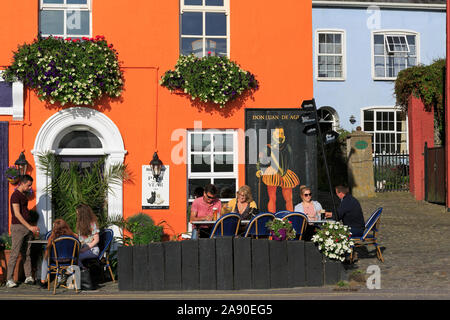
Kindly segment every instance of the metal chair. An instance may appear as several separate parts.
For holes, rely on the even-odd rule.
[[[275,217],[279,218],[283,218],[286,214],[292,213],[292,211],[282,210],[283,211],[279,211],[274,214],[275,216]]]
[[[262,236],[262,237],[267,238],[270,236],[270,230],[266,227],[266,223],[273,220],[276,216],[272,213],[266,212],[268,213],[261,213],[252,218],[249,223],[244,234],[244,237],[254,237],[257,239]]]
[[[278,217],[282,219],[290,221],[292,224],[292,226],[296,232],[296,235],[295,240],[301,240],[307,225],[308,220],[306,215],[304,213],[298,212],[287,212],[289,213],[285,213],[281,216]]]
[[[111,247],[114,237],[114,233],[112,229],[105,229],[99,232],[99,239],[98,246],[100,250],[99,254],[97,258],[89,259],[83,259],[83,265],[88,266],[93,263],[97,263],[105,269],[108,269],[111,277],[112,281],[115,282],[115,278],[113,273],[111,267],[109,259],[109,255]]]
[[[58,280],[58,278],[62,273],[63,271],[68,272],[68,268],[73,265],[78,265],[78,260],[80,247],[80,243],[78,239],[72,236],[61,236],[51,241],[51,248],[49,251],[48,259],[47,276],[48,290],[50,290],[50,278],[51,274],[55,274],[54,288],[53,294],[55,294]],[[75,288],[77,292],[79,288]]]
[[[236,213],[229,213],[220,217],[215,223],[211,233],[210,238],[214,238],[220,236],[233,236],[237,235],[240,223],[240,215]]]
[[[357,247],[371,245],[375,245],[377,257],[381,262],[385,262],[380,249],[377,242],[377,236],[379,229],[380,218],[382,211],[382,206],[372,213],[368,220],[367,220],[363,234],[361,237],[351,237],[350,240],[354,241],[354,246],[352,247],[352,251],[350,255],[350,262],[354,263],[353,262],[354,256],[354,248]]]

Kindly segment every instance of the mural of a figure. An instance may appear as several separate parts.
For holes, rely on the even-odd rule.
[[[269,198],[267,206],[268,211],[274,213],[277,211],[276,205],[277,189],[280,186],[285,203],[286,210],[293,211],[293,189],[300,184],[297,174],[291,170],[293,162],[292,151],[290,144],[286,142],[285,130],[282,126],[277,126],[272,130],[271,139],[271,143],[267,145],[264,151],[259,153],[259,158],[257,166],[256,176],[266,185]]]

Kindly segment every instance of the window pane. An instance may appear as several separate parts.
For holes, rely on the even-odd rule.
[[[60,10],[41,10],[40,13],[40,32],[43,34],[60,35],[64,34],[64,11]]]
[[[222,6],[224,5],[223,0],[206,0],[206,3],[204,3],[208,6]]]
[[[198,57],[202,57],[203,55],[203,40],[199,38],[182,38],[181,41],[181,54],[184,55],[188,55],[192,53]]]
[[[202,13],[200,12],[186,12],[181,15],[182,23],[182,28],[181,33],[184,35],[202,35],[203,28],[202,19]]]
[[[0,108],[3,107],[12,107],[13,103],[12,96],[12,83],[1,81],[0,82]]]
[[[214,151],[217,152],[232,152],[233,150],[233,135],[231,134],[215,134],[213,135],[214,143]]]
[[[235,198],[236,196],[236,179],[214,179],[213,184],[217,187],[219,196],[221,198]]]
[[[88,131],[72,131],[64,136],[60,142],[57,148],[102,148],[102,144],[98,137],[94,134]]]
[[[213,171],[216,172],[233,172],[233,155],[214,155],[214,167]]]
[[[184,4],[187,5],[202,5],[202,0],[184,0]]]
[[[374,131],[374,124],[373,122],[365,121],[364,124],[364,131]]]
[[[89,12],[87,11],[73,10],[67,10],[67,15],[66,19],[67,27],[67,35],[89,35],[90,31]]]
[[[366,110],[364,112],[364,120],[373,120],[374,118],[374,111]]]
[[[191,155],[191,172],[211,172],[210,155]]]
[[[206,35],[219,36],[225,36],[226,34],[227,27],[226,26],[226,15],[222,13],[208,13],[207,11],[206,16]]]
[[[191,151],[201,152],[210,151],[211,151],[211,135],[209,134],[203,134],[199,133],[197,134],[191,134]]]
[[[225,39],[219,39],[215,38],[213,39],[208,39],[207,37],[206,42],[206,53],[211,52],[211,55],[224,56],[228,55],[227,54],[227,40]]]
[[[188,182],[188,189],[189,195],[188,195],[190,199],[195,199],[195,193],[196,189],[199,190],[202,188],[204,189],[205,186],[211,183],[211,179],[189,179]]]
[[[67,4],[87,4],[87,0],[67,0]]]
[[[43,0],[43,3],[46,4],[63,4],[64,2],[64,0]]]

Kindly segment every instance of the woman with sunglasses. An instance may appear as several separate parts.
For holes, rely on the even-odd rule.
[[[308,221],[315,221],[321,219],[321,211],[323,210],[321,205],[319,202],[312,200],[312,193],[310,188],[304,185],[300,186],[300,194],[302,201],[294,207],[294,212],[301,212],[306,214],[308,218]]]

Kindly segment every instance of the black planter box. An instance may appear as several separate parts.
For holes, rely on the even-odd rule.
[[[118,268],[119,290],[124,291],[197,290],[226,290],[284,288],[331,285],[348,278],[342,263],[324,258],[312,242],[296,241],[276,241],[264,239],[259,240],[246,238],[221,237],[223,238],[190,240],[171,242],[153,243],[145,246],[125,247],[120,247],[118,251]]]

